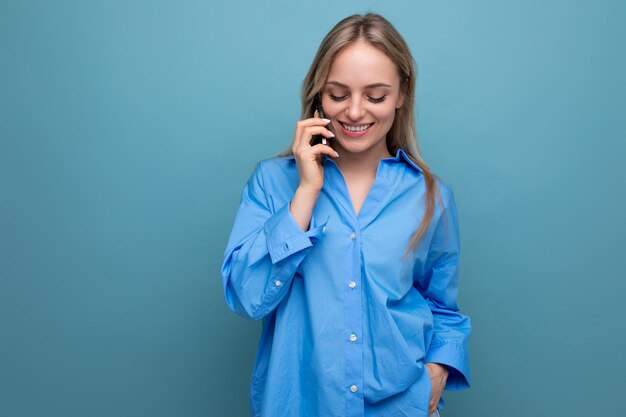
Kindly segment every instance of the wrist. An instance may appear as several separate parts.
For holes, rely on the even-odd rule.
[[[303,185],[302,184],[297,187],[296,192],[298,194],[317,197],[320,193],[321,191],[319,188]]]
[[[442,363],[432,362],[428,362],[428,364],[435,365],[437,365],[441,370],[447,374],[449,373],[448,365]]]

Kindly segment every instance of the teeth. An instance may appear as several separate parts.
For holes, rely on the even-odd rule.
[[[358,132],[363,131],[370,127],[372,124],[363,125],[357,126],[351,126],[343,124],[342,125],[346,130],[354,132]]]

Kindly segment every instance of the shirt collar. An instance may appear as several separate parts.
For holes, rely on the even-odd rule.
[[[385,158],[386,160],[400,162],[398,161],[403,161],[412,167],[421,174],[423,171],[406,153],[402,148],[398,148],[397,152],[395,157]],[[324,159],[333,160],[327,156],[329,155],[323,154]],[[294,158],[296,157],[290,154],[290,158]]]
[[[388,159],[393,159],[397,161],[401,160],[401,159],[411,166],[420,173],[422,173],[423,172],[421,168],[410,158],[402,148],[398,148],[395,158],[390,158]]]

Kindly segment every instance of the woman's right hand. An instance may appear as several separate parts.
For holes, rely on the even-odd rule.
[[[325,127],[331,121],[317,117],[317,110],[313,118],[305,119],[297,122],[292,147],[292,151],[295,157],[299,175],[300,182],[299,186],[308,190],[317,191],[321,190],[323,183],[323,175],[322,154],[326,154],[330,156],[339,156],[335,150],[328,145],[318,144],[311,146],[310,143],[314,135],[320,134],[327,138],[331,138],[335,136],[330,130]]]

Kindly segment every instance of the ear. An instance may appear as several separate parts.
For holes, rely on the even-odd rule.
[[[395,108],[398,109],[400,109],[404,103],[405,95],[403,91],[401,90],[400,90],[398,98],[396,102]]]

